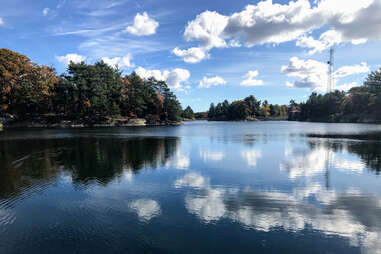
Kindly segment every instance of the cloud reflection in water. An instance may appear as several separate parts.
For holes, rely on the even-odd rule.
[[[185,205],[189,213],[194,214],[205,223],[216,222],[224,218],[241,223],[245,228],[268,232],[277,228],[281,228],[286,231],[297,232],[310,228],[325,235],[334,235],[348,239],[352,246],[361,246],[365,253],[379,253],[381,246],[378,240],[381,236],[381,200],[377,197],[364,195],[358,191],[351,190],[339,192],[332,190],[327,190],[317,183],[313,183],[303,188],[295,188],[293,192],[289,193],[277,191],[265,191],[248,188],[235,190],[219,186],[214,188],[206,178],[196,173],[190,173],[175,182],[176,188],[187,187],[192,187],[197,189],[188,192],[185,198]],[[310,202],[310,198],[314,198],[317,202]]]

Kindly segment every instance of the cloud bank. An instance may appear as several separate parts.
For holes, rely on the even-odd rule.
[[[313,90],[321,91],[325,90],[328,80],[328,66],[326,63],[314,60],[303,60],[296,57],[292,57],[289,61],[289,65],[281,67],[281,72],[287,75],[287,76],[297,78],[293,83],[289,82],[288,81],[286,85],[290,87],[303,88],[309,88]],[[364,62],[360,64],[362,65],[344,66],[338,69],[334,74],[335,82],[338,82],[342,78],[352,75],[366,73],[370,71],[368,65]],[[355,83],[347,84],[339,86],[335,83],[335,89],[343,90],[347,90],[356,85]]]
[[[212,48],[222,48],[242,45],[249,47],[266,44],[278,44],[286,42],[295,41],[297,46],[309,48],[311,54],[325,50],[335,44],[348,42],[355,44],[363,43],[370,40],[381,40],[381,34],[381,0],[365,0],[361,1],[355,0],[322,0],[313,6],[308,0],[301,0],[291,1],[287,4],[281,4],[275,3],[271,0],[264,0],[255,5],[248,5],[243,11],[227,16],[215,12],[207,11],[200,14],[193,20],[188,23],[185,29],[184,40],[198,42],[198,46],[191,48],[192,52],[203,51],[204,58],[199,52],[198,58],[193,58],[192,63],[198,62],[205,58]],[[308,33],[328,26],[328,31],[323,32],[317,40]],[[184,60],[190,62],[185,52],[190,53],[186,50],[177,49],[176,52],[181,54],[176,54]]]

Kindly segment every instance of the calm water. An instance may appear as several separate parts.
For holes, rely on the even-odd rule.
[[[286,122],[234,123],[192,122],[179,127],[93,129],[83,130],[51,130],[5,131],[0,134],[0,253],[241,253],[381,253],[381,142],[370,140],[363,141],[349,138],[313,138],[309,135],[339,134],[358,135],[381,132],[381,126],[373,125],[297,123]]]

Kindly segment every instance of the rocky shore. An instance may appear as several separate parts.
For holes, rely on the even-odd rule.
[[[148,120],[141,118],[127,118],[107,119],[104,121],[99,121],[97,122],[85,120],[72,120],[52,121],[52,119],[46,118],[36,118],[25,120],[6,119],[2,118],[0,122],[0,130],[4,129],[27,128],[77,128],[100,127],[128,127],[151,126],[174,126],[181,125],[183,122],[169,121],[156,121]]]

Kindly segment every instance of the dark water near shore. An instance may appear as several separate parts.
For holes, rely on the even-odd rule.
[[[191,122],[179,127],[158,127],[64,130],[15,130],[0,132],[0,253],[205,253],[381,253],[381,141],[381,125],[349,124],[330,124],[282,122],[234,123]]]

